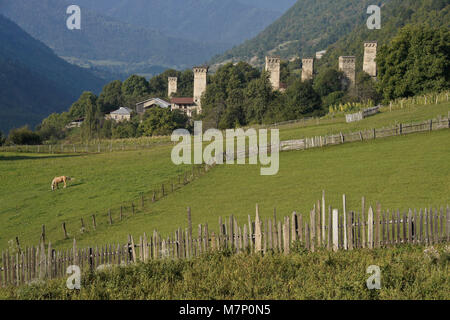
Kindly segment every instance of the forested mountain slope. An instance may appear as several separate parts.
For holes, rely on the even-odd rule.
[[[33,38],[4,16],[0,15],[0,130],[6,133],[13,127],[28,124],[34,126],[51,113],[64,111],[85,90],[100,91],[105,81],[95,76],[92,72],[70,64],[55,55],[52,50]]]

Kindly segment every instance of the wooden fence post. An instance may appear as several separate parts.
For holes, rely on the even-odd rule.
[[[96,221],[95,214],[92,215],[93,229],[96,230]]]
[[[112,225],[113,223],[112,216],[111,215],[111,211],[109,208],[108,212],[109,220],[109,224]]]
[[[347,232],[348,246],[348,250],[353,250],[353,212],[349,212],[348,214],[347,212]]]
[[[333,209],[332,223],[332,227],[333,233],[332,231],[333,243],[333,251],[338,251],[339,247],[339,239],[338,220],[338,211],[337,209]]]
[[[321,225],[322,231],[321,229],[322,235],[322,241],[324,247],[326,243],[326,214],[325,209],[326,211],[325,202],[325,192],[323,189],[322,194],[321,213]]]
[[[348,248],[347,227],[349,225],[347,224],[347,220],[346,201],[346,197],[344,193],[343,195],[343,234],[343,244],[344,250],[347,250]]]
[[[42,225],[42,229],[41,238],[43,244],[45,245],[45,239],[46,241],[45,232],[45,225]]]
[[[287,216],[284,221],[283,228],[283,236],[284,250],[284,255],[288,255],[290,247],[289,246],[289,219]]]
[[[66,229],[66,225],[64,221],[62,224],[64,235],[64,239],[67,239],[68,238]]]
[[[255,227],[255,252],[257,253],[261,251],[262,247],[262,241],[261,228],[259,214],[259,209],[257,204],[256,203],[256,208]]]
[[[367,222],[368,226],[368,233],[367,240],[368,248],[371,249],[373,248],[373,241],[374,243],[373,234],[373,212],[372,207],[369,207]]]
[[[310,242],[311,250],[314,251],[316,238],[316,216],[315,209],[312,209],[310,212]]]

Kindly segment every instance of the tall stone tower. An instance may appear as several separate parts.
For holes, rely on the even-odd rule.
[[[201,97],[205,90],[206,90],[207,84],[207,79],[208,67],[206,66],[198,66],[200,67],[195,67],[193,68],[194,76],[194,101],[197,105],[197,112],[201,114]]]
[[[378,45],[376,41],[371,41],[373,42],[365,42],[364,45],[364,54],[363,71],[364,71],[368,74],[373,77],[377,77],[377,66],[375,61],[377,53],[377,45]]]
[[[356,81],[356,57],[354,56],[340,56],[339,59],[339,70],[344,72],[344,73],[350,81],[350,86],[352,87],[355,85]]]
[[[174,94],[177,93],[177,77],[168,77],[168,97],[170,97]]]
[[[265,70],[269,72],[270,74],[270,80],[274,91],[275,90],[279,90],[280,86],[280,57],[276,56],[266,56],[265,61]]]
[[[314,75],[314,58],[304,58],[306,59],[302,59],[302,71],[301,80],[303,81],[312,80]]]

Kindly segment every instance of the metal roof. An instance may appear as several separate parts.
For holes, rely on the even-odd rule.
[[[119,109],[112,112],[111,113],[111,114],[126,115],[130,115],[132,111],[131,109],[124,107],[120,107]]]

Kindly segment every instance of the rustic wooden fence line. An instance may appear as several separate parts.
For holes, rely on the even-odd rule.
[[[381,138],[403,135],[420,132],[432,131],[450,128],[450,117],[445,118],[442,117],[438,118],[416,123],[398,124],[391,127],[378,129],[375,128],[368,130],[346,133],[342,133],[332,135],[318,136],[296,140],[282,141],[280,144],[280,151],[299,150],[321,147],[359,141],[371,140]]]
[[[207,224],[200,224],[195,231],[192,225],[191,210],[187,209],[188,223],[186,228],[179,228],[169,235],[163,236],[156,231],[149,235],[145,233],[136,240],[129,234],[127,242],[82,248],[78,248],[74,238],[72,249],[62,250],[54,250],[50,242],[46,245],[43,240],[37,247],[28,247],[23,250],[18,246],[13,253],[8,250],[1,255],[0,272],[0,286],[19,285],[39,280],[67,277],[66,270],[69,265],[77,265],[84,271],[89,270],[93,271],[111,265],[125,265],[159,259],[187,259],[199,256],[203,253],[220,250],[228,250],[235,254],[243,252],[260,254],[281,253],[286,255],[300,247],[304,250],[313,252],[319,249],[334,251],[343,250],[352,250],[360,248],[385,248],[405,244],[431,245],[450,242],[450,207],[430,208],[416,210],[398,211],[382,210],[379,203],[375,208],[365,208],[365,199],[362,198],[361,211],[351,211],[346,209],[346,198],[343,194],[343,210],[334,209],[330,206],[326,207],[324,192],[322,197],[307,215],[295,212],[278,220],[275,209],[272,219],[261,219],[257,204],[255,220],[249,214],[247,223],[239,225],[235,217],[219,218],[218,232],[210,231]]]

